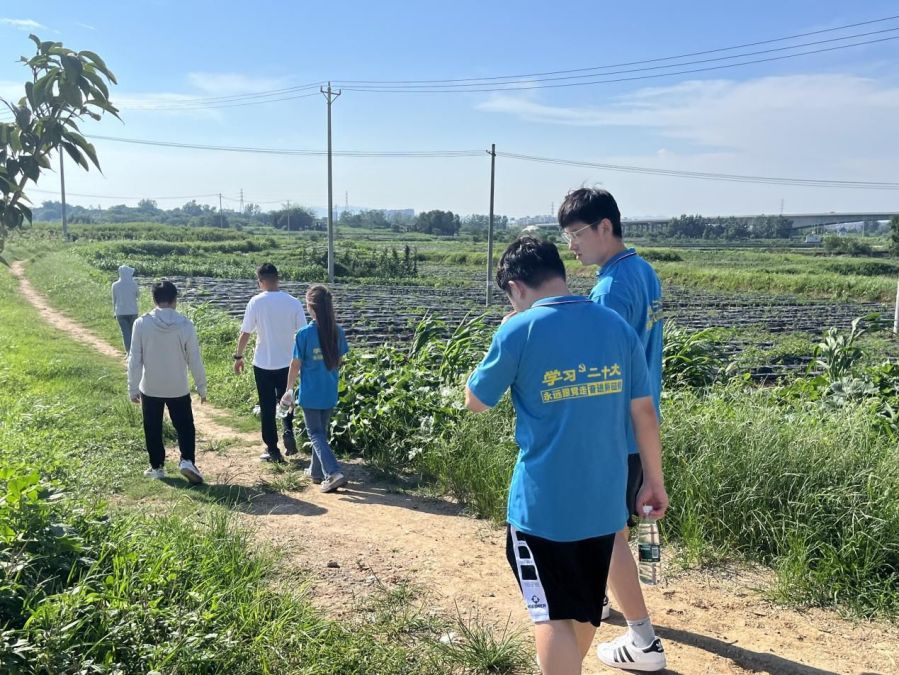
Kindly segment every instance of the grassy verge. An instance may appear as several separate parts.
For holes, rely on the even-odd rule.
[[[778,598],[788,602],[840,607],[859,615],[899,616],[899,455],[895,441],[876,423],[875,412],[860,404],[833,410],[821,404],[779,400],[775,390],[752,390],[718,384],[696,393],[679,393],[663,401],[665,461],[673,507],[665,525],[668,536],[681,542],[693,561],[706,562],[730,556],[763,562],[778,571]],[[436,401],[432,411],[415,402],[424,397],[407,383],[426,375],[403,360],[375,362],[345,383],[363,400],[352,422],[351,439],[376,439],[355,449],[367,458],[398,470],[416,471],[485,516],[502,519],[509,474],[517,453],[511,442],[511,412],[506,406],[484,417],[460,416]],[[233,321],[213,314],[198,322],[210,371],[221,375],[210,396],[215,403],[245,413],[254,397],[249,379],[239,380],[229,375]],[[68,253],[55,253],[35,262],[30,274],[58,306],[65,307],[66,285],[52,285],[56,269],[67,268],[75,285],[84,281],[83,293],[101,295],[101,290],[90,291],[90,268],[78,268],[77,258]],[[78,319],[89,322],[95,303],[75,304]],[[773,346],[778,354],[803,353],[799,343]],[[423,439],[406,448],[410,429]],[[426,411],[428,419],[416,417],[419,409]]]
[[[163,672],[168,673],[359,673],[527,672],[529,660],[518,636],[499,635],[478,626],[479,640],[444,646],[438,637],[455,625],[430,615],[408,594],[392,590],[370,600],[384,610],[360,612],[356,618],[338,623],[323,618],[302,595],[272,591],[277,551],[262,556],[224,508],[189,500],[170,510],[176,515],[149,515],[145,507],[130,509],[127,500],[114,510],[103,504],[110,493],[134,489],[145,461],[138,415],[123,399],[124,375],[120,361],[103,358],[55,333],[17,296],[13,278],[0,274],[0,468],[0,669],[7,673]],[[162,482],[151,484],[162,499],[172,499],[171,490]]]

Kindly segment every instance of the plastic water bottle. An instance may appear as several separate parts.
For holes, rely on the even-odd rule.
[[[276,410],[276,417],[281,419],[286,418],[290,414],[293,409],[293,405],[286,405],[279,401]]]
[[[658,584],[661,578],[661,551],[658,525],[655,519],[648,517],[652,510],[651,506],[647,505],[643,507],[644,514],[639,523],[638,530],[638,565],[640,581],[647,585],[653,585]]]

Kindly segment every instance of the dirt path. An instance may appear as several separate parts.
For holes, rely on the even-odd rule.
[[[493,525],[466,517],[450,502],[404,494],[377,480],[359,463],[348,464],[349,487],[338,494],[323,495],[311,486],[283,493],[262,493],[238,510],[255,531],[260,545],[273,544],[285,552],[285,564],[309,572],[313,600],[333,616],[350,611],[353,598],[366,594],[378,580],[388,586],[405,580],[428,590],[436,608],[452,614],[456,603],[462,609],[477,609],[481,618],[527,628],[527,615],[504,557],[504,533]],[[820,675],[831,673],[866,675],[899,673],[899,627],[844,621],[833,612],[788,610],[763,601],[757,591],[771,580],[768,572],[713,573],[688,573],[670,578],[666,584],[646,590],[647,600],[659,634],[666,642],[670,668],[667,672],[684,674],[757,673]],[[206,441],[229,442],[227,451],[202,453],[197,460],[213,490],[254,488],[262,477],[274,480],[256,458],[262,446],[258,435],[236,432],[218,421],[228,413],[197,404],[194,408],[199,434]],[[51,307],[25,278],[22,263],[14,263],[11,270],[19,278],[21,293],[51,325],[105,355],[121,360],[122,352]],[[619,634],[623,620],[613,611],[612,625],[601,628],[597,638],[610,639]],[[591,655],[586,659],[584,673],[610,673]]]

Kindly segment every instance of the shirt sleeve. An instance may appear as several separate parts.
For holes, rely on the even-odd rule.
[[[139,318],[133,323],[131,347],[128,356],[127,379],[129,395],[132,399],[140,393],[139,387],[143,372],[143,361],[141,335],[142,329],[142,318]]]
[[[634,331],[629,329],[630,358],[630,362],[628,370],[630,374],[630,396],[632,400],[635,399],[651,396],[652,391],[650,386],[648,368],[646,362],[645,353],[639,339]]]
[[[305,348],[305,331],[299,330],[295,336],[293,358],[302,361]]]
[[[608,308],[613,310],[627,322],[630,326],[636,330],[645,318],[640,316],[639,309],[631,294],[625,285],[617,281],[613,281],[607,291],[601,293],[597,292],[591,295],[591,299]]]
[[[478,400],[488,406],[493,407],[498,403],[506,391],[513,383],[517,375],[520,357],[520,349],[517,345],[517,331],[507,329],[508,323],[495,333],[489,349],[481,362],[468,379],[468,387]]]
[[[247,305],[241,327],[241,331],[248,334],[256,332],[256,327],[255,306],[252,299]]]
[[[194,324],[190,323],[188,329],[186,339],[186,354],[188,366],[193,377],[196,389],[201,398],[206,398],[208,390],[207,385],[207,379],[205,370],[201,355],[198,338]]]

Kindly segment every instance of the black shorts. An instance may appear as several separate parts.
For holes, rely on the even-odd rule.
[[[643,472],[641,459],[639,453],[633,453],[628,455],[628,473],[626,491],[626,505],[628,516],[627,526],[633,528],[636,524],[635,517],[639,518],[641,514],[637,512],[637,496],[643,484]]]
[[[615,534],[611,534],[572,542],[557,542],[520,532],[510,525],[507,528],[507,558],[520,587],[532,620],[536,623],[551,620],[573,620],[590,623],[598,627],[600,623]]]

